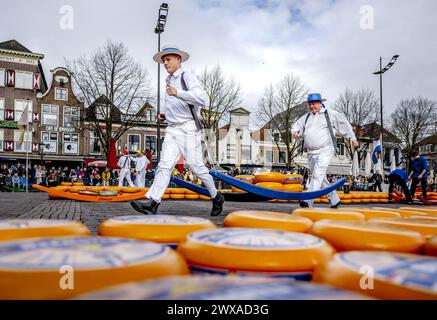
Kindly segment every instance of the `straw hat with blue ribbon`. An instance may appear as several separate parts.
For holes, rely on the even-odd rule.
[[[158,63],[163,63],[162,58],[166,55],[172,54],[177,55],[181,57],[181,62],[188,60],[189,56],[189,54],[187,52],[183,51],[178,48],[174,46],[167,46],[153,56],[153,60]]]

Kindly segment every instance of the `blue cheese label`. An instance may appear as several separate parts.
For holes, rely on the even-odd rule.
[[[416,290],[428,291],[437,294],[437,258],[433,257],[428,257],[416,255],[379,252],[348,252],[335,255],[335,259],[341,264],[354,271],[359,271],[361,267],[365,265],[373,268],[375,278],[386,282],[390,282],[398,285],[412,288]]]
[[[57,227],[61,226],[75,223],[74,221],[68,220],[62,220],[40,219],[30,220],[22,219],[15,219],[11,220],[4,220],[0,221],[0,230],[20,229],[33,228],[40,228]]]
[[[159,244],[143,241],[120,238],[98,237],[64,237],[62,238],[45,238],[5,242],[0,244],[0,269],[13,269],[26,270],[39,269],[58,270],[60,266],[69,265],[76,269],[99,269],[131,266],[129,265],[146,263],[156,259],[168,252],[169,248]]]
[[[206,230],[198,231],[190,234],[187,238],[191,241],[204,243],[221,247],[227,247],[247,249],[289,250],[313,248],[325,244],[324,240],[308,234],[266,229],[246,228],[223,228],[225,229]]]
[[[274,279],[270,278],[206,276],[188,276],[184,277],[170,277],[163,279],[146,281],[138,283],[120,286],[86,295],[80,299],[103,299],[107,300],[118,299],[147,300],[314,300],[318,299],[323,300],[333,299],[337,300],[342,299],[368,299],[360,295],[328,286],[323,285],[319,285],[296,281],[292,279]]]
[[[120,223],[135,224],[142,224],[163,225],[194,225],[207,223],[209,220],[202,218],[185,216],[163,215],[157,215],[149,216],[139,215],[137,216],[126,216],[116,217],[109,220],[111,221]]]

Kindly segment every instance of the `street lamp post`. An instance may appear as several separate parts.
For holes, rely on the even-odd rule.
[[[379,71],[372,73],[379,76],[380,82],[380,108],[381,128],[381,134],[380,132],[381,140],[381,156],[382,170],[382,174],[384,174],[384,163],[383,142],[383,104],[382,83],[382,75],[392,67],[396,61],[398,59],[399,55],[394,55],[388,64],[383,68],[382,67],[382,57],[380,57],[379,62]]]
[[[164,31],[165,26],[169,7],[167,3],[162,3],[159,9],[157,24],[154,31],[158,36],[158,53],[161,49],[160,36]],[[160,111],[160,63],[158,63],[157,70],[158,68],[157,87],[157,114],[159,117]],[[161,143],[160,134],[160,122],[157,117],[157,160],[159,164],[160,158]]]

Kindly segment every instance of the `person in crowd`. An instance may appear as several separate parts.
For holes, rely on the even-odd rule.
[[[414,198],[417,185],[420,181],[421,184],[422,196],[426,200],[427,192],[428,167],[428,163],[425,157],[419,155],[419,153],[416,149],[412,154],[411,161],[412,159],[412,169],[408,178],[411,180],[410,192],[412,197]]]
[[[103,186],[109,186],[110,184],[111,176],[111,172],[108,166],[107,165],[102,173],[102,182]]]

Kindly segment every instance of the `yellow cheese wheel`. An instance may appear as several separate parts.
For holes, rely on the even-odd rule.
[[[216,228],[215,224],[209,220],[203,218],[186,216],[158,215],[144,216],[146,215],[140,215],[136,216],[123,216],[114,218],[107,220],[100,225],[98,229],[98,234],[104,236],[110,236],[146,240],[173,245],[178,243],[188,234],[195,231],[206,229],[212,229]]]
[[[285,174],[284,177],[283,184],[301,184],[303,180],[303,176],[300,174]]]
[[[185,189],[185,194],[188,195],[199,195],[197,193],[191,190],[187,189]]]
[[[353,192],[351,193],[352,199],[362,199],[362,197],[361,193],[357,192]]]
[[[361,200],[363,199],[352,199],[352,201],[351,199],[352,203],[356,204],[360,204],[362,201]]]
[[[171,188],[166,188],[165,193],[166,194],[170,194],[171,192]]]
[[[64,237],[62,238],[39,238],[0,242],[0,295],[0,299],[63,299],[102,288],[128,282],[173,275],[181,275],[189,273],[184,259],[177,252],[166,246],[146,241],[120,238],[100,237]]]
[[[426,247],[425,254],[431,256],[436,256],[437,258],[437,236],[435,236],[433,237],[427,241]]]
[[[168,199],[170,198],[170,194],[164,194],[162,198],[163,200]]]
[[[347,211],[352,211],[360,213],[364,215],[367,221],[368,220],[375,218],[400,218],[401,216],[399,213],[390,211],[366,208],[359,208],[355,207],[353,208],[348,209],[340,208],[336,210],[342,211],[346,210]]]
[[[314,198],[314,203],[320,203],[321,201],[321,199],[320,198],[316,198],[315,200]]]
[[[178,199],[176,200],[185,199],[185,194],[172,194],[174,193],[170,194],[170,198],[173,199]]]
[[[61,184],[59,185],[64,186],[73,186],[73,183],[69,182],[61,182]]]
[[[75,182],[71,184],[74,186],[84,186],[84,183],[82,182]]]
[[[134,188],[130,187],[123,187],[121,191],[121,192],[126,193],[135,193],[140,191],[139,188],[135,188],[134,186]]]
[[[50,188],[51,189],[52,189],[64,192],[68,192],[68,191],[70,187],[66,186],[58,186]]]
[[[149,187],[145,187],[143,188],[139,188],[138,187],[139,191],[146,193],[148,192],[150,188]]]
[[[106,190],[121,192],[123,188],[124,187],[115,186],[107,186],[109,187],[105,187],[105,191]]]
[[[180,243],[178,250],[187,260],[190,266],[198,269],[207,268],[217,269],[225,272],[240,271],[259,271],[275,273],[296,272],[310,273],[317,265],[325,262],[333,255],[334,249],[323,240],[311,235],[303,233],[288,232],[279,230],[248,228],[225,228],[221,229],[198,231],[190,234]]]
[[[245,182],[250,184],[254,184],[255,182],[255,176],[253,175],[239,175],[235,176],[236,179],[241,180]]]
[[[418,219],[408,218],[410,219],[396,218],[389,218],[391,219],[383,218],[376,218],[378,219],[373,219],[368,223],[377,224],[381,224],[394,226],[411,230],[416,231],[420,233],[427,238],[437,235],[437,222],[433,221]]]
[[[98,192],[100,191],[104,191],[106,188],[107,187],[99,186],[87,186],[85,190],[90,191]]]
[[[404,209],[400,209],[384,207],[372,207],[372,209],[382,210],[396,212],[400,214],[402,218],[407,218],[414,215],[414,216],[421,215],[426,215],[426,213],[421,212],[417,211]]]
[[[349,200],[353,199],[352,198],[352,194],[343,194],[342,197],[342,199]]]
[[[255,175],[255,180],[257,183],[264,182],[276,182],[282,184],[284,180],[284,175],[278,172],[264,172]]]
[[[366,198],[362,198],[361,201],[361,203],[370,203],[371,201],[371,199]]]
[[[421,253],[425,244],[425,239],[420,233],[408,230],[386,226],[373,225],[369,223],[361,221],[322,220],[314,223],[309,232],[314,235],[324,239],[333,246],[337,251],[368,250],[389,251],[411,253]]]
[[[185,194],[185,199],[191,200],[195,200],[199,199],[199,195],[197,194]]]
[[[200,194],[200,199],[205,200],[211,200],[211,198],[207,196],[201,195]]]
[[[170,194],[185,194],[186,189],[184,188],[170,188]]]
[[[283,191],[283,187],[282,183],[276,182],[258,182],[260,183],[256,183],[256,187],[257,186],[265,188],[274,190]]]
[[[233,186],[231,188],[232,192],[245,192],[245,191],[240,189]]]
[[[363,251],[352,251],[348,252],[337,253],[328,263],[318,266],[315,273],[315,281],[324,283],[348,290],[352,290],[381,299],[405,299],[409,300],[436,299],[437,297],[436,273],[437,267],[437,260],[433,257],[426,257],[419,255],[387,252]]]
[[[74,187],[69,187],[68,191],[74,193],[79,193],[77,192],[82,191],[86,190],[86,187],[82,186],[72,186]]]
[[[324,219],[347,220],[354,220],[365,221],[365,216],[362,214],[354,211],[326,210],[327,209],[318,210],[318,208],[298,208],[293,211],[294,215],[302,216],[308,218],[313,221],[318,221]]]
[[[434,209],[434,208],[422,206],[420,207],[416,206],[413,206],[409,207],[401,207],[398,209],[407,210],[412,210],[421,212],[431,216],[437,216],[437,208]]]
[[[303,186],[299,184],[283,184],[283,191],[290,192],[302,192],[303,190]]]
[[[329,203],[331,202],[327,199],[322,198],[320,202],[322,203],[326,203],[324,204]]]
[[[227,215],[224,221],[224,227],[237,227],[260,228],[264,228],[298,232],[306,232],[311,226],[313,222],[310,219],[289,214],[266,211],[236,211]]]
[[[80,222],[68,220],[42,219],[15,219],[11,220],[0,220],[0,241],[37,237],[52,237],[75,236],[86,236],[91,235],[90,230]]]
[[[367,297],[353,292],[342,290],[329,286],[283,278],[248,277],[244,276],[225,277],[218,275],[192,275],[190,276],[174,276],[121,285],[85,294],[75,298],[77,300],[197,300],[268,300],[359,300],[368,299]],[[268,310],[260,307],[248,307],[247,312],[253,311],[255,315]]]

